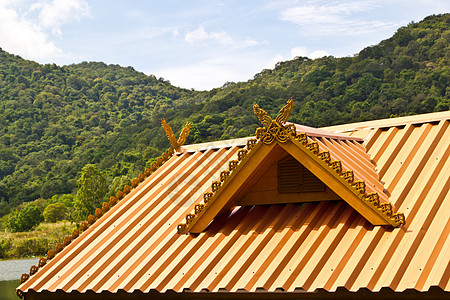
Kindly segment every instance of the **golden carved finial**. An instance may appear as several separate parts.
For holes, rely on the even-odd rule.
[[[177,141],[178,145],[181,146],[185,143],[189,134],[191,125],[190,122],[187,122],[185,126],[182,130]]]
[[[268,115],[266,111],[260,108],[259,108],[258,104],[254,104],[253,106],[254,110],[254,114],[257,116],[264,127],[269,127],[273,120]]]
[[[171,144],[174,149],[177,149],[177,141],[173,132],[172,128],[167,123],[165,119],[163,119],[162,118],[161,123],[166,135],[168,138]]]
[[[293,100],[291,97],[287,102],[287,103],[280,111],[278,115],[275,120],[275,122],[279,123],[284,125],[289,117],[291,110],[292,112],[293,106]]]
[[[167,123],[165,119],[162,119],[161,122],[163,128],[170,142],[173,149],[177,151],[179,151],[181,146],[185,143],[190,131],[190,126],[191,126],[190,122],[187,122],[185,126],[182,130],[179,136],[178,140],[176,139],[172,129]]]
[[[290,114],[293,108],[293,100],[291,97],[287,102],[287,103],[280,111],[278,115],[274,121],[268,116],[267,112],[262,109],[256,104],[253,105],[255,115],[259,118],[263,126],[256,130],[256,138],[266,144],[270,144],[276,139],[280,142],[285,142],[289,139],[291,135],[296,136],[296,130],[294,124],[285,125]]]

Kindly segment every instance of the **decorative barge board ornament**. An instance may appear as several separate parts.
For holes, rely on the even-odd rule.
[[[401,213],[394,213],[392,206],[389,202],[382,202],[378,193],[367,193],[365,181],[355,180],[353,170],[342,171],[342,161],[331,159],[330,151],[320,151],[318,143],[310,139],[306,133],[298,133],[294,124],[287,124],[287,120],[293,107],[293,100],[289,99],[287,103],[280,111],[276,118],[272,119],[267,113],[256,104],[254,104],[254,112],[264,126],[256,129],[256,139],[248,140],[246,147],[238,151],[238,159],[230,161],[228,169],[221,172],[220,180],[212,182],[211,191],[205,192],[203,203],[196,204],[194,212],[186,215],[186,223],[179,224],[177,228],[178,233],[201,233],[217,217],[228,212],[235,206],[266,204],[297,203],[310,201],[318,195],[321,202],[342,199],[373,225],[389,225],[396,227],[405,224],[405,216]],[[319,180],[327,186],[323,192],[319,191],[309,193],[309,197],[284,197],[278,195],[272,199],[267,197],[256,200],[249,195],[252,188],[270,169],[278,161],[282,161],[290,158],[293,165],[298,171],[297,161],[301,166],[302,170],[306,170],[307,174],[312,174],[315,180]],[[297,184],[297,177],[296,177],[287,183]]]
[[[175,135],[172,129],[167,123],[165,119],[162,119],[161,122],[163,128],[170,142],[173,149],[178,152],[180,151],[181,147],[186,141],[190,131],[190,126],[191,126],[190,122],[187,122],[185,126],[182,130],[179,136],[178,141],[175,137]]]

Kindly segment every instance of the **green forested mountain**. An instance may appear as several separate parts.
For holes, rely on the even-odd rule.
[[[259,122],[252,112],[252,104],[257,103],[274,115],[290,96],[295,102],[290,121],[315,127],[428,112],[448,110],[450,103],[450,65],[450,14],[426,17],[423,21],[400,28],[391,38],[364,49],[358,55],[343,58],[327,57],[313,60],[303,57],[279,63],[271,70],[264,70],[248,82],[230,83],[210,91],[200,92],[174,87],[168,81],[138,72],[132,68],[95,62],[85,62],[68,66],[44,65],[29,61],[0,50],[0,217],[19,204],[40,198],[48,199],[57,194],[74,194],[77,189],[76,181],[83,166],[91,162],[105,172],[109,184],[116,176],[125,175],[134,177],[169,145],[159,122],[164,116],[175,131],[179,130],[188,119],[193,125],[187,143],[253,135]]]

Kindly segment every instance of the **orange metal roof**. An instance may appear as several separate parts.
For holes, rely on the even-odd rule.
[[[182,235],[177,233],[177,226],[202,198],[203,194],[237,154],[241,144],[211,143],[206,147],[185,146],[185,152],[175,155],[18,288],[25,293],[29,291],[101,292],[166,291],[224,291],[235,292],[239,290],[254,291],[261,289],[272,292],[281,287],[285,292],[300,289],[311,292],[321,289],[335,291],[342,286],[350,291],[365,289],[379,292],[384,286],[398,292],[408,289],[427,291],[434,285],[446,291],[450,290],[450,202],[449,117],[430,122],[423,118],[420,122],[399,122],[397,118],[391,127],[384,120],[379,129],[373,121],[370,136],[362,143],[354,139],[310,135],[310,139],[318,141],[322,149],[328,149],[334,159],[341,159],[345,169],[354,170],[356,177],[366,181],[368,190],[377,191],[384,200],[390,202],[406,216],[406,225],[394,229],[390,226],[373,226],[343,201],[245,207],[238,207],[231,214],[215,219],[204,232],[198,235]]]

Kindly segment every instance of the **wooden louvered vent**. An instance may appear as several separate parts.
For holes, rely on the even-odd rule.
[[[301,184],[302,180],[301,181],[300,164],[293,158],[289,158],[279,162],[278,167],[278,191],[281,193],[291,193],[300,192],[301,188]]]
[[[309,170],[304,167],[296,160],[292,157],[281,160],[278,164],[278,189],[279,193],[290,193],[313,192],[321,192],[325,191],[325,185],[313,174]]]

